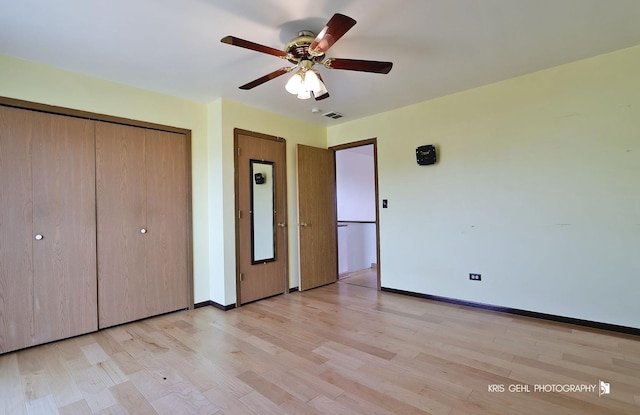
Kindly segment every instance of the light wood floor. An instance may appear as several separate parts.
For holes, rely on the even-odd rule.
[[[275,297],[226,312],[209,307],[162,316],[55,343],[0,356],[0,414],[347,414],[517,414],[598,414],[640,414],[640,339],[543,321],[427,301],[338,282],[320,289]],[[581,393],[513,393],[506,390],[512,384],[596,384],[600,380],[610,383],[611,394],[599,397],[597,391]],[[488,392],[491,384],[504,385],[505,392]]]
[[[371,288],[377,289],[377,269],[372,267],[358,271],[353,272],[345,275],[340,278],[340,282],[355,285]]]

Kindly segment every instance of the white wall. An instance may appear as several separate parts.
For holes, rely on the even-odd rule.
[[[336,181],[337,215],[338,221],[376,221],[375,204],[375,178],[373,144],[336,151]]]
[[[640,328],[640,254],[640,46],[569,64],[328,128],[328,145],[378,137],[379,199],[389,199],[389,208],[380,210],[382,286],[422,293],[632,327]],[[432,166],[416,166],[415,147],[425,144],[438,145],[440,162]],[[482,282],[469,282],[468,273],[482,273]]]
[[[339,274],[353,272],[365,269],[370,268],[372,264],[377,262],[376,257],[376,227],[375,223],[345,223],[346,226],[338,227],[338,244],[339,250],[338,254],[339,268]]]

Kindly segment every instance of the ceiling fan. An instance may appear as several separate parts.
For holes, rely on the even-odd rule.
[[[356,24],[355,20],[347,16],[336,13],[317,36],[312,31],[302,31],[281,50],[273,48],[231,36],[227,36],[221,39],[222,43],[240,47],[275,56],[287,60],[296,66],[284,67],[239,87],[244,90],[248,90],[297,69],[296,73],[286,84],[286,90],[301,99],[307,99],[313,97],[317,100],[328,98],[329,94],[319,72],[312,67],[316,64],[320,64],[329,69],[338,69],[387,74],[393,66],[393,62],[332,58],[326,58],[325,54],[334,43]]]

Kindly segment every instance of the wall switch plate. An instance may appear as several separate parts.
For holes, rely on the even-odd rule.
[[[481,281],[481,274],[474,273],[470,273],[469,275],[469,279],[473,281]]]

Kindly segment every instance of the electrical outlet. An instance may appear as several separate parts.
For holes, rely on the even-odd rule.
[[[469,279],[473,281],[481,281],[481,274],[474,273],[470,273],[469,275]]]

